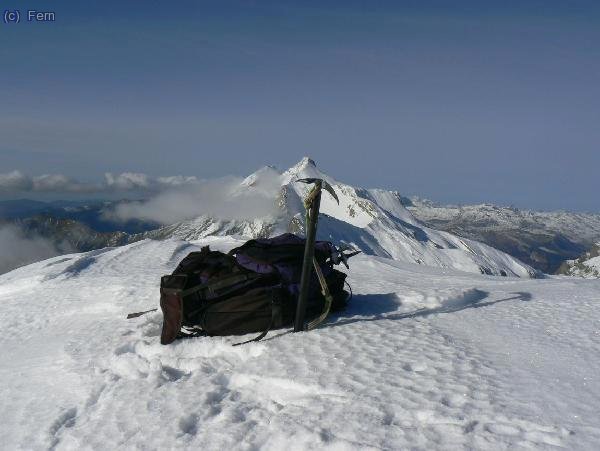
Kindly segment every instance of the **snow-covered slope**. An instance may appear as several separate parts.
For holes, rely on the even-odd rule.
[[[322,216],[319,223],[319,238],[351,243],[367,254],[388,257],[401,261],[486,274],[528,277],[535,275],[535,271],[515,258],[484,244],[427,227],[417,220],[412,215],[402,204],[400,195],[396,192],[359,189],[343,183],[320,171],[312,160],[305,158],[296,165],[281,174],[271,167],[265,167],[245,179],[240,186],[240,192],[246,194],[253,189],[257,194],[272,193],[277,207],[271,216],[241,220],[224,220],[205,216],[165,227],[139,236],[143,238],[163,239],[167,238],[198,239],[210,236],[237,235],[248,237],[270,236],[287,231],[303,233],[304,209],[302,200],[311,187],[293,181],[303,178],[322,178],[333,186],[339,198],[339,206],[329,194],[323,193],[321,205]]]
[[[432,227],[488,244],[518,258],[526,263],[547,273],[554,273],[565,260],[575,259],[600,239],[600,214],[580,213],[561,211],[533,211],[487,204],[455,206],[451,205],[439,205],[429,201],[416,198],[402,198],[404,204],[415,217]]]
[[[159,344],[161,314],[157,312],[126,321],[125,314],[157,307],[159,276],[170,272],[186,254],[206,244],[225,251],[240,242],[230,237],[215,237],[192,243],[179,240],[153,241],[147,240],[122,247],[57,257],[0,275],[0,338],[3,358],[0,367],[0,442],[6,450],[253,449],[275,450],[464,449],[560,449],[595,450],[600,442],[600,396],[599,319],[600,281],[558,277],[543,279],[499,278],[413,264],[363,254],[352,259],[349,279],[355,294],[348,309],[329,319],[322,328],[307,333],[291,334],[273,330],[264,341],[232,348],[241,337],[187,339],[165,347]]]
[[[590,250],[577,259],[565,262],[561,267],[559,271],[562,274],[573,276],[588,278],[600,278],[600,242],[594,245]]]

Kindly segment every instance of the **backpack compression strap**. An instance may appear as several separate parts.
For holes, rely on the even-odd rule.
[[[258,336],[252,339],[242,342],[233,344],[232,346],[237,346],[242,345],[253,342],[257,342],[263,339],[267,335],[270,330],[276,323],[277,319],[281,317],[281,300],[280,295],[278,290],[274,290],[272,299],[271,308],[271,313],[272,313],[270,321],[266,329]]]
[[[251,273],[236,273],[216,278],[205,284],[199,284],[193,287],[183,290],[181,294],[183,298],[200,291],[205,291],[207,296],[211,298],[224,295],[231,291],[237,290],[239,287],[235,285],[241,282],[252,281],[261,277],[259,274]]]

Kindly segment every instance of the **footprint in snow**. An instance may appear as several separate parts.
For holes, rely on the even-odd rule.
[[[193,435],[191,436],[197,435],[199,418],[197,414],[193,413],[180,418],[178,424],[180,432],[184,435]]]

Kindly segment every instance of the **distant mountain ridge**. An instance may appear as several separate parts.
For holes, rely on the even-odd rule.
[[[47,202],[26,199],[0,201],[0,222],[10,222],[17,223],[25,221],[31,223],[34,228],[36,222],[45,222],[50,219],[74,221],[86,226],[97,232],[114,232],[137,233],[158,227],[158,224],[136,220],[131,220],[124,222],[113,222],[104,213],[119,204],[130,202],[130,200],[112,201],[89,199],[91,200],[69,201],[60,200]]]
[[[24,199],[22,200],[0,201],[0,274],[13,269],[51,256],[77,252],[83,252],[111,246],[119,246],[130,242],[130,234],[157,227],[157,225],[135,220],[127,221],[127,223],[111,223],[103,218],[104,209],[113,206],[112,202],[96,200],[80,201],[63,201],[43,202]]]
[[[436,204],[430,201],[417,198],[404,199],[404,206],[419,220],[431,227],[485,243],[510,254],[530,265],[550,274],[555,273],[565,260],[576,259],[596,242],[600,240],[600,214],[576,213],[563,211],[545,212],[519,209],[512,207],[505,207],[487,204],[457,206]]]
[[[328,193],[323,193],[318,233],[318,238],[350,243],[368,254],[388,257],[401,261],[486,274],[531,277],[537,275],[534,269],[507,254],[484,244],[430,228],[418,221],[404,206],[399,193],[378,189],[362,189],[345,184],[320,171],[312,159],[304,158],[296,165],[283,172],[268,166],[260,169],[246,178],[240,185],[240,192],[278,190],[274,195],[277,207],[272,216],[245,219],[226,220],[208,216],[203,216],[132,236],[134,240],[146,238],[160,239],[173,238],[194,240],[212,236],[239,235],[250,238],[271,236],[285,232],[303,233],[304,208],[302,200],[310,188],[306,185],[293,182],[301,178],[322,178],[333,186],[340,200],[339,206]]]
[[[0,227],[4,223],[16,225],[28,236],[38,235],[54,243],[59,250],[85,251],[110,246],[118,246],[147,238],[158,239],[179,238],[191,240],[212,236],[268,237],[288,231],[303,234],[304,210],[302,199],[310,187],[293,181],[307,176],[323,178],[335,187],[341,202],[339,207],[327,193],[323,194],[319,238],[352,243],[367,253],[425,265],[462,269],[466,271],[524,276],[536,274],[532,267],[547,273],[570,273],[565,262],[576,262],[600,240],[600,215],[564,212],[540,212],[486,204],[461,206],[444,206],[424,199],[404,197],[397,191],[358,188],[340,182],[319,170],[313,160],[305,158],[284,172],[270,166],[265,166],[247,177],[227,195],[236,197],[251,193],[262,193],[273,198],[273,211],[271,215],[233,219],[206,215],[164,226],[133,220],[124,223],[106,222],[105,211],[115,207],[118,203],[102,201],[74,202],[0,201]]]

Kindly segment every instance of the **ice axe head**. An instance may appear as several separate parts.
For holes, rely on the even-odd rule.
[[[361,252],[361,251],[354,248],[345,243],[341,243],[339,246],[331,245],[331,258],[332,262],[336,265],[342,263],[349,269],[348,260],[351,257],[356,255]],[[352,251],[346,254],[345,251]]]
[[[328,191],[338,204],[339,206],[339,199],[335,192],[333,188],[329,183],[322,179],[314,178],[303,178],[305,179],[300,179],[296,180],[296,182],[300,182],[308,184],[314,184],[316,185],[320,183],[321,187]]]

